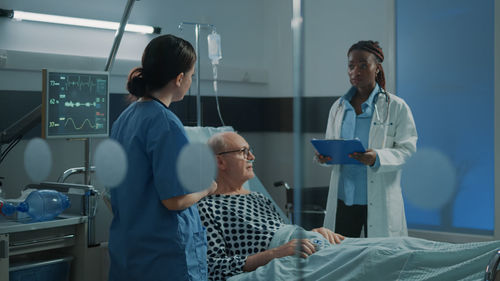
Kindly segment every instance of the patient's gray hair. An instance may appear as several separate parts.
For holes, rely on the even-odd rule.
[[[227,132],[222,132],[214,135],[209,139],[207,143],[209,147],[213,150],[214,154],[217,154],[226,150],[227,148],[225,137],[224,137]]]

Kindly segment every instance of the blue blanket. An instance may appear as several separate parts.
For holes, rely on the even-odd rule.
[[[346,238],[340,245],[331,245],[318,233],[307,231],[292,225],[287,225],[279,230],[274,236],[269,248],[273,248],[283,244],[292,239],[300,237],[320,240],[324,247],[306,259],[291,256],[272,260],[267,265],[259,267],[255,271],[241,274],[229,278],[230,281],[259,280],[378,280],[384,281],[393,280],[451,280],[455,281],[464,280],[483,280],[487,264],[497,248],[500,248],[500,241],[454,244],[407,237],[375,238]]]

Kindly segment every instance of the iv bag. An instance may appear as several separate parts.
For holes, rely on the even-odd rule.
[[[214,31],[212,31],[212,33],[207,36],[208,44],[208,56],[209,58],[212,62],[212,64],[218,64],[219,60],[222,58],[221,49],[221,42],[220,35]]]

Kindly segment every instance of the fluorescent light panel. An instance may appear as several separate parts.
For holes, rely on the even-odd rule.
[[[102,29],[117,30],[119,26],[119,23],[109,21],[95,20],[79,18],[60,16],[18,11],[14,11],[13,19],[19,20],[23,20],[43,22],[87,27],[100,28]],[[125,27],[125,31],[142,33],[147,34],[151,34],[155,33],[155,28],[151,26],[143,25],[127,24]]]

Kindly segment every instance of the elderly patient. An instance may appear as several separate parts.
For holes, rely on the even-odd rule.
[[[253,270],[268,263],[273,259],[294,255],[299,242],[301,247],[300,257],[306,258],[315,252],[315,247],[312,242],[307,239],[299,240],[295,239],[276,248],[268,249],[271,240],[278,229],[285,225],[270,199],[257,192],[251,192],[243,188],[243,184],[254,176],[252,164],[255,158],[244,138],[233,132],[224,132],[213,136],[208,143],[216,155],[218,173],[216,181],[218,187],[214,194],[201,200],[198,204],[201,220],[207,230],[208,250],[208,267],[210,280],[223,280],[234,275]],[[311,230],[321,234],[332,243],[339,244],[344,237],[325,228],[318,228]]]

